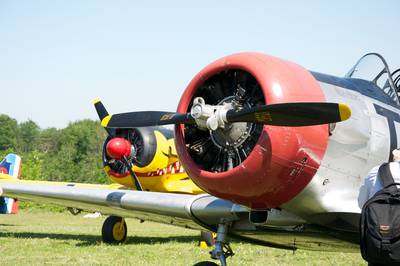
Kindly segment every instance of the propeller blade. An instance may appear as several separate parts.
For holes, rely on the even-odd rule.
[[[94,105],[97,113],[99,117],[100,121],[102,121],[105,117],[109,115],[109,114],[103,104],[100,99],[96,98],[93,102]]]
[[[101,100],[97,98],[93,102],[94,105],[97,113],[99,117],[100,121],[102,121],[105,117],[109,116],[109,114],[105,107],[101,101]],[[113,129],[111,129],[105,128],[109,136],[114,136],[115,134],[115,130]]]
[[[110,115],[103,118],[101,124],[103,127],[110,128],[132,128],[139,127],[156,126],[172,124],[191,124],[195,123],[195,121],[190,114],[184,114],[171,112],[153,111],[144,111],[140,112],[133,112]]]
[[[127,167],[133,182],[134,183],[137,190],[139,191],[143,191],[143,189],[140,182],[138,178],[134,172],[133,170],[133,166],[131,162],[124,156],[123,158],[122,156],[122,161],[126,166]]]
[[[348,119],[351,115],[351,110],[347,104],[339,103],[309,102],[301,102],[297,103],[288,103],[276,104],[257,106],[249,109],[233,110],[229,110],[226,115],[227,122],[249,122],[280,126],[306,126],[324,124],[339,122]]]

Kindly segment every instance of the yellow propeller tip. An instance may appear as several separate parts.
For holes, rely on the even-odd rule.
[[[112,116],[113,115],[107,115],[107,116],[103,118],[101,122],[101,126],[106,127],[107,127],[108,124]]]
[[[346,119],[350,118],[351,114],[351,110],[349,106],[348,105],[343,103],[339,103],[339,112],[341,121],[348,120]]]
[[[93,104],[95,104],[101,101],[100,98],[96,98],[93,100]]]

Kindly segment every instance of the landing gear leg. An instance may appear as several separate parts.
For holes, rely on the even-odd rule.
[[[230,246],[229,247],[229,243],[225,242],[226,235],[229,227],[231,223],[224,220],[221,220],[221,222],[218,226],[217,233],[214,249],[210,252],[212,260],[213,259],[219,259],[221,263],[222,266],[226,266],[226,258],[233,256],[234,254]]]
[[[234,254],[231,248],[227,242],[225,242],[226,233],[228,232],[228,228],[230,224],[231,223],[224,221],[226,220],[221,220],[221,224],[218,224],[217,237],[214,248],[210,253],[211,254],[211,258],[215,260],[218,259],[221,263],[222,266],[226,266],[226,258],[233,256]]]
[[[222,266],[226,266],[226,258],[232,257],[234,254],[230,246],[229,247],[229,243],[225,242],[226,234],[228,233],[228,229],[231,224],[230,222],[224,219],[221,219],[221,221],[218,225],[217,234],[217,236],[215,240],[214,248],[210,253],[212,259],[220,261]],[[198,263],[197,263],[193,266],[206,266],[217,265],[216,263],[209,261],[203,261]]]
[[[215,241],[214,248],[210,253],[212,259],[219,259],[221,266],[225,266],[227,265],[226,260],[226,258],[233,256],[234,254],[231,248],[227,242],[225,240],[228,230],[228,229],[231,224],[228,220],[222,219],[218,225],[217,233]],[[193,266],[218,266],[216,263],[208,261],[205,261],[197,263]]]

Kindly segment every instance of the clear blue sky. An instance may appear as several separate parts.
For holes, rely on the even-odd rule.
[[[233,1],[182,1],[61,1],[13,1],[1,0],[0,8],[0,112],[11,116],[20,122],[29,119],[36,121],[41,127],[64,127],[71,121],[86,118],[97,119],[96,114],[92,106],[92,99],[100,97],[111,113],[144,110],[175,110],[179,98],[187,84],[198,71],[213,60],[232,53],[244,51],[258,51],[296,62],[309,69],[336,75],[343,75],[363,54],[373,51],[383,54],[392,69],[400,67],[400,36],[398,27],[400,23],[400,1]]]

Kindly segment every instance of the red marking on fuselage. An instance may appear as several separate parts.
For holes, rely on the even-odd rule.
[[[0,173],[4,174],[8,174],[8,170],[6,168],[2,167],[0,167]]]
[[[147,172],[145,173],[135,172],[136,176],[141,177],[151,177],[167,175],[174,174],[178,174],[185,173],[185,170],[179,161],[175,162],[176,163],[171,164],[165,168],[161,169],[157,169],[156,171]],[[129,175],[128,171],[124,173],[117,173],[109,169],[108,174],[111,175],[117,178],[123,178]]]

